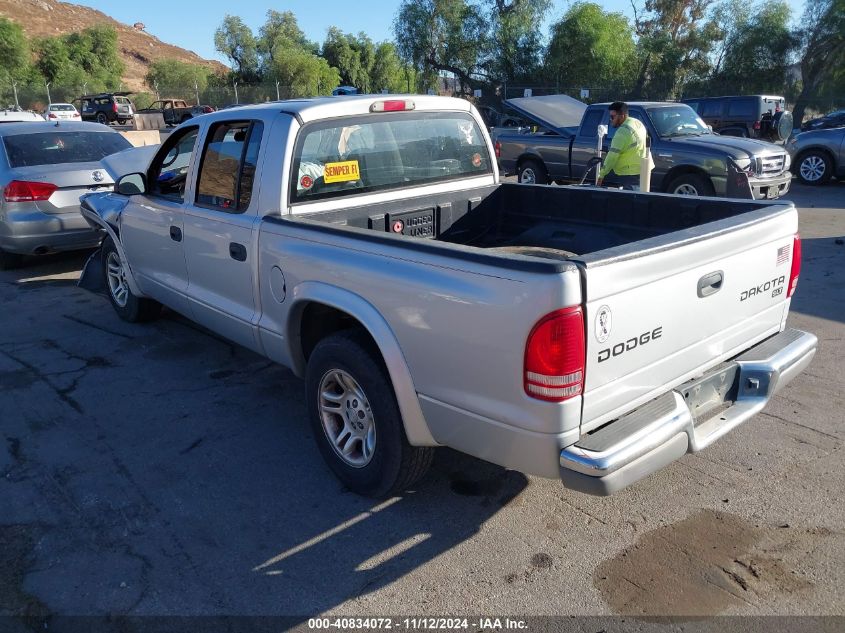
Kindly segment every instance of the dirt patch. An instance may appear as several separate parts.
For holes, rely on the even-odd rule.
[[[594,573],[593,581],[605,600],[617,613],[625,615],[678,615],[701,616],[718,614],[731,608],[755,605],[758,597],[774,591],[792,593],[810,588],[812,584],[786,565],[780,555],[787,549],[806,545],[806,540],[825,537],[817,531],[759,527],[735,515],[705,509],[680,522],[645,533],[633,546],[601,564]]]
[[[0,525],[0,585],[0,616],[45,617],[50,614],[48,608],[36,598],[23,591],[22,584],[25,576],[33,562],[33,551],[36,529],[28,525]]]

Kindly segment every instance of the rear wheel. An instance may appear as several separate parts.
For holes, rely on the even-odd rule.
[[[96,122],[97,122],[103,125],[107,125],[108,123],[108,119],[105,113],[101,112],[99,112],[96,116]]]
[[[819,185],[824,184],[829,181],[832,176],[833,168],[832,162],[830,158],[825,152],[818,150],[811,150],[800,155],[796,163],[796,170],[799,180],[803,183],[809,185]]]
[[[143,322],[155,319],[161,313],[161,304],[151,299],[139,297],[132,292],[127,281],[127,269],[112,239],[108,238],[103,244],[102,251],[104,279],[112,305],[120,318],[128,322]]]
[[[713,186],[709,179],[704,176],[699,174],[690,173],[688,174],[683,174],[672,180],[667,189],[668,193],[687,196],[712,196],[716,194]]]
[[[518,182],[528,184],[547,184],[549,181],[547,173],[544,167],[538,162],[534,160],[526,160],[518,167]]]
[[[386,497],[400,492],[418,481],[429,468],[434,454],[433,447],[412,447],[406,438],[402,419],[392,386],[379,356],[363,333],[351,331],[330,335],[318,344],[309,358],[306,374],[306,395],[311,426],[321,454],[334,474],[353,492],[369,497]]]

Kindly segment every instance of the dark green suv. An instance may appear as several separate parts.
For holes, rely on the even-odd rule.
[[[754,95],[750,96],[728,96],[681,99],[683,103],[690,105],[713,131],[721,135],[754,138],[777,143],[784,143],[792,133],[793,121],[792,114],[786,110],[786,102],[782,96]]]

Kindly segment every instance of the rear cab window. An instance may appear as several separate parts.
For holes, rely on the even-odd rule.
[[[292,164],[290,200],[294,204],[304,202],[414,186],[492,173],[492,163],[484,136],[475,120],[468,112],[404,112],[398,113],[375,114],[316,122],[303,127],[296,142]]]

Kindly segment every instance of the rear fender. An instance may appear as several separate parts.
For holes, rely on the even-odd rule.
[[[94,193],[80,196],[80,209],[83,216],[92,228],[101,228],[105,230],[114,243],[124,265],[128,284],[132,293],[139,297],[145,296],[140,290],[135,279],[120,239],[120,225],[121,215],[129,200],[128,197],[113,193]],[[86,264],[86,270],[82,274],[85,279],[87,268],[96,266],[93,256]],[[87,275],[95,274],[93,271]]]
[[[306,306],[312,302],[317,302],[344,312],[358,321],[369,333],[378,347],[388,372],[402,417],[407,438],[410,444],[416,446],[437,446],[423,415],[410,371],[398,342],[388,323],[372,304],[361,297],[343,288],[316,282],[304,282],[294,290],[295,302],[289,313],[286,338],[290,347],[288,351],[295,373],[304,377],[306,361],[301,347],[297,344],[300,340],[299,334],[302,314]]]

